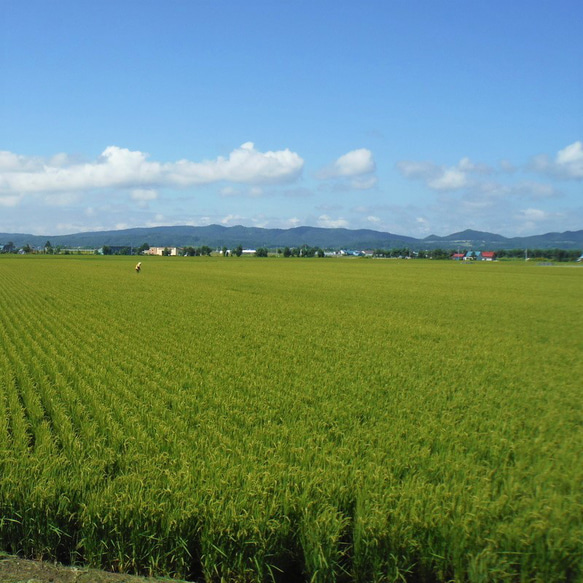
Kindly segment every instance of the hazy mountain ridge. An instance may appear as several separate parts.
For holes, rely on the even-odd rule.
[[[492,233],[470,230],[466,230],[442,237],[434,235],[421,239],[366,229],[354,230],[339,228],[297,227],[289,229],[268,229],[255,227],[210,225],[201,227],[185,226],[139,228],[111,231],[87,232],[67,235],[35,235],[16,233],[0,233],[0,244],[11,242],[17,247],[28,245],[42,248],[48,240],[53,246],[99,248],[105,245],[136,247],[146,243],[152,246],[198,246],[207,245],[214,248],[242,245],[247,248],[267,247],[271,248],[294,247],[305,245],[336,249],[365,249],[409,247],[413,250],[443,248],[450,249],[495,250],[499,249],[534,248],[543,249],[547,248],[578,249],[583,248],[583,230],[510,238]]]

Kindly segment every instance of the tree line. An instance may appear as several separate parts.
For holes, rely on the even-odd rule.
[[[567,250],[558,248],[546,249],[531,249],[518,248],[514,249],[500,249],[495,251],[496,259],[519,259],[544,260],[559,262],[577,261],[582,255],[582,250]],[[469,249],[461,249],[455,250],[444,248],[420,251],[415,251],[408,247],[398,247],[389,249],[375,249],[372,254],[374,257],[389,258],[431,259],[436,260],[449,260],[454,253],[468,253]],[[72,250],[66,249],[61,245],[53,246],[50,241],[46,242],[43,248],[34,248],[27,244],[19,248],[12,241],[0,246],[0,253],[19,253],[70,254]],[[276,249],[276,255],[286,257],[325,257],[324,249],[316,246],[303,245],[298,247],[286,247]],[[128,246],[112,246],[104,245],[101,250],[102,255],[140,255],[150,248],[149,243],[144,243],[138,247]],[[214,250],[206,244],[199,247],[189,246],[182,248],[181,256],[210,256]],[[243,248],[240,244],[232,249],[222,246],[221,255],[225,257],[230,256],[240,257],[243,253]],[[270,250],[266,247],[260,247],[255,252],[255,257],[268,257]],[[170,255],[170,248],[165,248],[162,255]]]

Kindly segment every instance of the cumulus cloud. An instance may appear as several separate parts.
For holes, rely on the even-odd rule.
[[[487,165],[474,163],[468,158],[464,156],[456,166],[441,166],[432,162],[424,161],[401,161],[397,163],[397,168],[405,178],[418,179],[423,180],[430,189],[438,191],[452,191],[464,188],[471,184],[470,175],[481,175],[488,174],[492,171]]]
[[[583,178],[583,142],[578,141],[559,151],[556,157],[556,163],[565,177],[572,178]]]
[[[497,203],[506,198],[524,198],[532,200],[552,199],[561,196],[561,192],[551,184],[533,181],[512,182],[510,175],[520,169],[503,160],[497,170],[498,178],[491,178],[495,170],[487,165],[473,162],[465,156],[454,166],[438,165],[429,161],[399,161],[396,167],[405,178],[420,180],[430,189],[443,195],[462,190],[467,203],[473,205],[489,205]],[[575,178],[583,174],[583,143],[577,142],[559,152],[554,161],[546,156],[538,156],[531,161],[530,169],[545,173],[554,177]]]
[[[349,179],[346,185],[353,189],[363,190],[373,188],[377,182],[376,176],[370,176],[376,171],[376,166],[372,152],[365,148],[355,150],[351,151],[341,156],[333,163],[317,172],[315,177],[320,180],[343,179]]]
[[[427,183],[430,188],[437,190],[456,190],[464,187],[468,185],[468,181],[466,172],[453,168],[445,169],[434,178],[427,180]]]
[[[577,141],[558,151],[554,159],[551,159],[548,155],[543,154],[533,157],[531,164],[532,169],[539,172],[552,175],[558,178],[569,180],[570,179],[578,180],[583,178],[583,142]]]
[[[362,148],[350,152],[338,158],[334,164],[334,171],[337,176],[354,176],[371,173],[375,171],[376,167],[371,150]]]
[[[289,150],[259,152],[252,143],[248,142],[231,152],[228,158],[219,157],[215,160],[196,162],[185,160],[168,163],[150,161],[148,154],[114,146],[107,147],[96,161],[85,163],[74,163],[64,153],[47,160],[17,155],[10,152],[0,152],[0,196],[13,196],[22,194],[75,191],[84,191],[109,188],[132,188],[134,193],[153,191],[159,187],[186,187],[223,181],[252,184],[286,183],[295,180],[303,169],[304,161],[299,155]],[[139,193],[136,198],[132,195],[137,200],[144,200]]]
[[[222,181],[227,181],[239,183],[272,183],[289,182],[297,178],[303,169],[304,161],[300,156],[288,149],[276,152],[270,151],[262,153],[256,150],[253,143],[248,142],[232,152],[228,158],[219,157],[215,160],[198,163],[182,160],[164,167],[171,184],[185,186]]]

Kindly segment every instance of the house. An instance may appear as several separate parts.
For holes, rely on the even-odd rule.
[[[460,261],[464,259],[465,258],[465,254],[461,253],[455,253],[452,255],[452,259],[458,261]]]
[[[494,261],[496,256],[496,254],[495,252],[487,251],[483,251],[482,254],[482,260],[487,261]]]
[[[482,256],[480,251],[468,251],[465,256],[464,259],[465,261],[474,260],[482,260]]]
[[[178,247],[151,247],[143,252],[144,254],[161,256],[164,255],[164,250],[168,250],[170,256],[178,256]]]

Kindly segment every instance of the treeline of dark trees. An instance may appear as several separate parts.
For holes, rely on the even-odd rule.
[[[582,254],[582,250],[566,250],[557,248],[555,249],[523,249],[501,250],[496,252],[497,258],[517,258],[544,259],[560,262],[569,261],[576,261]]]
[[[558,262],[575,261],[581,257],[582,250],[567,250],[555,248],[556,249],[505,249],[495,251],[496,259],[523,259],[527,258],[531,259],[555,261]],[[449,249],[437,249],[425,251],[414,252],[407,248],[398,248],[387,250],[377,249],[373,252],[375,257],[402,258],[406,257],[413,258],[445,260],[450,259],[454,253],[468,253],[468,249],[453,250]]]
[[[184,247],[183,250],[182,255],[187,256],[210,256],[213,250],[211,247],[204,245],[200,247],[194,247],[190,246],[188,247]]]
[[[281,253],[285,257],[325,257],[324,251],[318,247],[313,247],[306,245],[302,245],[304,246],[291,248],[286,246]]]

